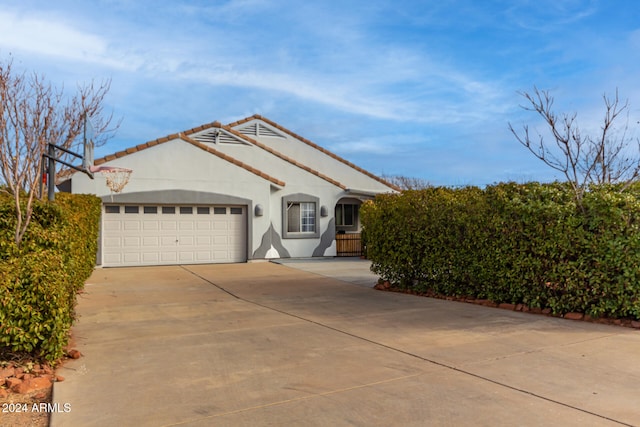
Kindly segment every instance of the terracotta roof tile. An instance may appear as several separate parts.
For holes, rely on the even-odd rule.
[[[182,133],[173,134],[163,137],[108,155],[94,160],[94,165],[100,165],[112,160],[126,156],[163,143],[177,139],[180,139],[206,151],[247,170],[262,178],[280,186],[286,186],[285,182],[277,179],[254,168],[230,156],[220,152],[212,148],[198,142],[190,138],[186,135],[201,131],[213,127],[222,127],[219,122],[194,128],[181,134]]]
[[[250,143],[340,188],[344,190],[346,186],[338,181],[319,172],[314,169],[299,162],[294,159],[283,154],[266,145],[255,140],[237,131],[233,127],[256,119],[261,120],[339,161],[394,189],[398,188],[348,161],[336,155],[312,142],[296,134],[276,123],[257,114],[227,125],[223,125],[218,121],[196,127],[180,133],[168,135],[94,160],[94,164],[99,165],[118,158],[176,139],[181,139],[206,151],[247,170],[279,186],[285,186],[284,182],[258,170],[226,154],[220,152],[189,137],[189,135],[211,128],[221,128]]]
[[[180,139],[193,145],[205,151],[232,163],[250,172],[279,186],[284,187],[286,183],[262,172],[249,165],[246,164],[226,154],[220,152],[211,147],[201,143],[185,135],[181,135]]]
[[[360,172],[377,181],[385,185],[398,191],[401,191],[400,188],[375,175],[339,156],[305,138],[274,122],[269,119],[258,114],[254,115],[229,124],[226,126],[235,127],[253,120],[261,120],[273,127],[295,138],[312,147]]]
[[[313,169],[285,155],[262,143],[239,132],[228,125],[225,125],[221,128],[243,139],[260,148],[314,175],[344,190],[347,188],[345,185],[333,179],[328,177]]]

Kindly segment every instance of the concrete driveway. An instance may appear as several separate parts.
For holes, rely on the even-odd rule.
[[[363,285],[357,274],[339,280],[329,277],[345,264],[327,265],[314,273],[300,269],[304,265],[264,263],[109,269],[96,269],[78,303],[79,320],[74,328],[76,346],[85,356],[65,364],[57,373],[67,379],[54,385],[54,403],[70,409],[52,414],[51,426],[286,426],[293,425],[316,426],[439,426],[640,425],[638,389],[640,382],[640,334],[635,330],[521,313],[466,304],[377,291]],[[350,268],[366,273],[366,260]]]

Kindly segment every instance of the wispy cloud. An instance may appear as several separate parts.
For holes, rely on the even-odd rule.
[[[0,47],[7,50],[35,54],[68,61],[100,64],[111,68],[122,69],[132,69],[136,65],[131,63],[131,58],[118,58],[113,56],[109,49],[108,41],[99,35],[82,31],[69,24],[59,21],[53,21],[48,17],[31,13],[25,14],[4,11],[0,13]]]
[[[507,11],[507,17],[522,28],[528,30],[536,32],[542,32],[557,31],[561,29],[565,26],[574,24],[594,14],[598,11],[598,6],[599,0],[566,0],[562,1],[554,0],[520,0],[512,2]]]
[[[567,111],[601,111],[600,94],[621,85],[621,94],[632,98],[640,93],[635,77],[640,71],[636,59],[639,49],[638,23],[620,8],[611,8],[602,0],[517,0],[434,2],[382,0],[370,3],[329,0],[321,2],[297,2],[292,0],[156,1],[97,0],[92,2],[26,0],[4,7],[0,14],[0,53],[13,53],[16,59],[26,58],[35,71],[55,70],[61,79],[111,76],[114,113],[127,112],[121,133],[128,142],[143,132],[146,139],[198,125],[201,118],[206,121],[263,113],[302,134],[317,127],[308,137],[344,155],[353,154],[385,165],[386,170],[402,170],[410,162],[425,162],[411,170],[457,175],[485,177],[502,170],[516,170],[518,150],[506,161],[504,146],[512,144],[506,131],[508,122],[521,123],[516,90],[528,90],[534,85],[553,90]]]

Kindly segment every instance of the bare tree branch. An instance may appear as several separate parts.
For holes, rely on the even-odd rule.
[[[509,122],[509,129],[519,143],[525,147],[536,157],[555,170],[562,172],[575,191],[577,202],[581,201],[582,195],[591,184],[623,183],[625,188],[640,177],[640,141],[630,138],[628,134],[629,112],[629,101],[620,101],[617,89],[613,98],[603,95],[605,110],[603,121],[598,135],[583,135],[577,121],[577,113],[557,115],[553,108],[554,100],[549,92],[534,87],[532,92],[518,92],[528,103],[520,108],[535,113],[542,118],[552,142],[548,142],[541,133],[537,132],[537,138],[531,138],[529,126],[523,125],[520,133]],[[627,119],[622,126],[618,128],[618,123],[625,114]]]
[[[409,177],[398,175],[382,175],[382,178],[388,182],[394,185],[402,190],[416,190],[421,189],[428,188],[432,186],[429,182],[421,178]]]
[[[76,149],[81,145],[80,136],[83,130],[85,116],[93,120],[98,143],[103,143],[113,135],[120,123],[113,124],[113,115],[105,116],[103,112],[104,99],[110,88],[110,80],[97,85],[93,82],[86,86],[79,86],[77,94],[70,97],[65,96],[62,89],[57,89],[36,73],[30,74],[14,72],[12,60],[0,64],[0,190],[12,195],[15,203],[16,217],[15,243],[19,246],[31,220],[33,201],[38,194],[44,156],[49,142],[70,149]]]

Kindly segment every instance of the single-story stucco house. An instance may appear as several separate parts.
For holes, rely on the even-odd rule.
[[[338,248],[336,237],[360,237],[359,204],[381,193],[398,191],[393,185],[266,118],[255,115],[227,125],[216,122],[154,140],[95,160],[93,166],[125,168],[132,171],[127,184],[118,194],[106,187],[105,176],[98,171],[93,180],[79,171],[66,175],[57,187],[62,191],[93,194],[102,198],[103,205],[99,251],[96,262],[103,266],[132,266],[200,263],[226,263],[289,257],[326,257],[357,254],[357,250]]]

